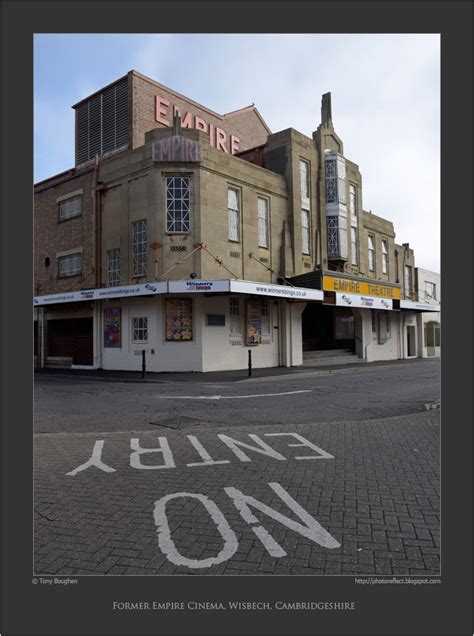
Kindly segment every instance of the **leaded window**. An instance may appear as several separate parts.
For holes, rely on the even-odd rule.
[[[147,317],[132,317],[132,341],[135,342],[146,343],[148,340],[148,321]]]
[[[132,223],[132,277],[142,277],[147,276],[148,239],[147,232],[147,220],[142,220]]]
[[[268,200],[263,198],[258,197],[258,234],[259,246],[267,248],[268,246]]]
[[[120,248],[115,248],[107,251],[107,286],[116,286],[120,285]]]
[[[228,191],[228,212],[229,234],[229,240],[236,241],[240,241],[240,208],[239,193],[237,190],[229,188]]]
[[[82,257],[81,253],[75,253],[77,254],[66,255],[58,258],[58,274],[59,278],[63,278],[68,277],[79,275],[81,274],[82,262]]]
[[[310,253],[310,230],[309,211],[304,209],[302,211],[302,251],[305,255]]]
[[[166,198],[167,220],[166,228],[168,233],[186,233],[190,231],[190,177],[170,177],[166,179]]]
[[[383,240],[381,241],[382,253],[382,270],[383,274],[387,274],[388,272],[388,244],[387,240]]]
[[[368,252],[369,270],[373,272],[375,271],[375,240],[373,236],[372,235],[368,235]]]
[[[82,195],[72,197],[68,198],[59,202],[59,221],[61,222],[77,217],[81,216],[82,212]]]
[[[338,217],[327,217],[327,232],[328,252],[328,256],[339,256],[339,246],[338,223]]]
[[[337,178],[336,159],[326,159],[325,164],[325,171],[326,193],[326,202],[330,203],[337,202]]]

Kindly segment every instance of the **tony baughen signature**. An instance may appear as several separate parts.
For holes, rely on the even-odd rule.
[[[260,601],[251,601],[247,602],[237,601],[217,602],[187,601],[189,602],[175,601],[154,602],[142,601],[133,602],[119,601],[113,601],[113,610],[126,611],[170,611],[193,610],[209,611],[236,610],[294,610],[298,611],[305,610],[355,610],[355,602],[303,601],[295,602],[285,601],[268,602]]]
[[[69,585],[78,584],[78,578],[60,577],[37,577],[32,579],[32,584],[51,585],[65,585],[65,586]]]

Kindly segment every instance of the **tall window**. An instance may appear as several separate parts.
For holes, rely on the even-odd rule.
[[[166,179],[166,206],[167,212],[166,229],[168,233],[186,233],[190,231],[190,177],[172,177]]]
[[[268,246],[268,200],[263,198],[258,197],[258,234],[259,246],[267,248]]]
[[[309,218],[309,210],[303,209],[302,212],[302,251],[305,255],[310,253],[310,243],[309,238],[310,230],[309,223],[310,225]]]
[[[107,286],[116,286],[120,285],[120,248],[115,248],[107,251]]]
[[[229,188],[228,191],[228,212],[229,234],[229,240],[236,241],[240,241],[240,210],[239,191]]]
[[[357,254],[357,227],[352,226],[351,229],[351,261],[352,265],[357,265],[358,261]]]
[[[328,216],[327,219],[327,231],[328,253],[329,256],[334,256],[339,254],[339,237],[338,216]]]
[[[413,289],[412,266],[405,265],[405,294],[411,297]]]
[[[231,335],[242,335],[242,318],[240,308],[240,297],[230,297],[229,301],[230,323],[230,331]]]
[[[353,184],[349,185],[349,208],[351,216],[356,216],[356,188]]]
[[[436,300],[436,286],[433,282],[425,281],[425,297],[428,299],[432,299]]]
[[[82,195],[72,197],[68,198],[59,202],[59,223],[82,215]]]
[[[325,159],[325,172],[326,194],[326,202],[331,203],[337,201],[337,178],[336,159]]]
[[[59,278],[63,278],[67,277],[76,276],[81,274],[82,260],[82,255],[79,253],[63,256],[58,258],[58,274]]]
[[[368,252],[369,270],[373,272],[375,271],[375,240],[373,236],[369,234],[368,237]]]
[[[310,190],[309,167],[309,163],[304,160],[300,160],[300,177],[301,195],[303,207],[310,209],[309,208]]]
[[[147,317],[132,317],[132,341],[139,343],[146,343],[148,340],[148,321]]]
[[[148,237],[147,236],[147,220],[142,220],[132,223],[132,277],[142,277],[147,276]]]
[[[382,270],[383,274],[388,274],[388,241],[384,239],[383,238],[381,242],[382,252]]]

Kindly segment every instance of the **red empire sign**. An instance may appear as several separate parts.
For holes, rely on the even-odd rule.
[[[212,124],[208,124],[205,120],[189,111],[185,115],[181,117],[181,124],[182,128],[193,128],[208,133],[210,137],[210,145],[227,153],[236,154],[239,150],[240,139],[232,134],[228,136],[226,132],[220,128]],[[170,102],[156,94],[155,99],[155,120],[164,126],[171,127],[171,121],[167,119]],[[173,104],[172,109],[173,114],[181,115],[179,109]]]

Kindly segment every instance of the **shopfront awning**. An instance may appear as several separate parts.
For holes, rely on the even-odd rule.
[[[414,311],[423,312],[440,312],[440,304],[435,304],[423,303],[415,301],[401,300],[400,303],[400,309],[410,310]]]
[[[34,306],[41,306],[82,301],[104,300],[129,297],[183,293],[190,294],[201,293],[205,294],[214,293],[237,293],[253,295],[258,295],[302,301],[323,301],[323,294],[321,290],[263,283],[252,281],[224,279],[191,279],[172,281],[102,288],[34,297]]]

